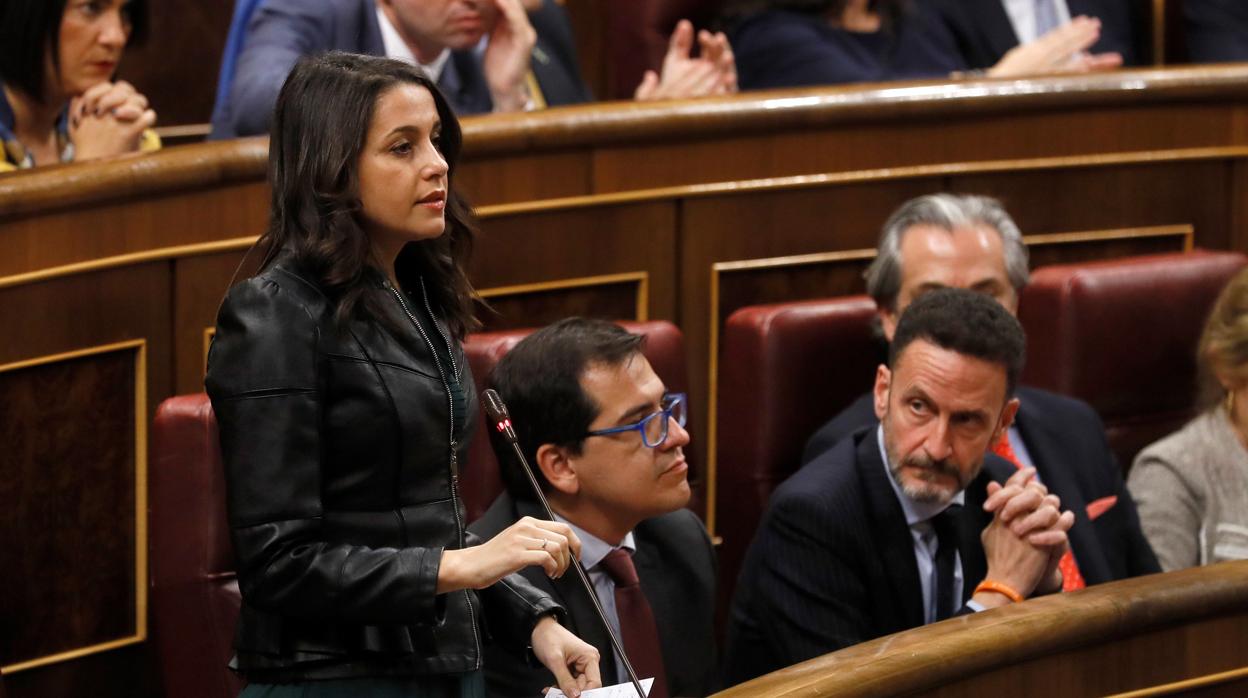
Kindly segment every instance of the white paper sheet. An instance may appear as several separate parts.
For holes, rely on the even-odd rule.
[[[644,696],[638,697],[635,686],[630,682],[588,690],[581,693],[581,698],[645,698]],[[565,694],[557,688],[553,688],[546,694],[546,698],[566,698]],[[654,678],[640,679],[642,687],[648,695],[651,689]]]

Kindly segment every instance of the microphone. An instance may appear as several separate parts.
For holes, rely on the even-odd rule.
[[[511,446],[528,479],[533,492],[540,503],[548,520],[555,521],[555,517],[530,465],[520,446],[506,406],[496,390],[486,389],[482,395],[484,408],[489,421]],[[608,620],[586,572],[579,561],[573,557],[572,563],[583,588],[591,601],[598,617],[637,692],[637,696],[643,698],[647,695],[620,641]]]

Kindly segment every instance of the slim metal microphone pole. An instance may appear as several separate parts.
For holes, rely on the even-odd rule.
[[[556,521],[554,514],[519,444],[506,407],[498,393],[492,389],[487,389],[483,394],[484,407],[489,418],[496,428],[508,441],[528,478],[529,482],[549,521]],[[582,585],[588,595],[616,653],[621,659],[639,697],[643,697],[647,695],[613,628],[606,618],[605,613],[589,579],[579,560],[573,557],[571,565],[575,570]]]

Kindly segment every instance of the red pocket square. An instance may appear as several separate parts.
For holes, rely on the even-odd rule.
[[[1095,500],[1086,506],[1086,512],[1089,520],[1095,520],[1116,505],[1118,498],[1115,494]]]

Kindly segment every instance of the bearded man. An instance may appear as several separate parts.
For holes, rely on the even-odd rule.
[[[878,424],[859,430],[803,467],[776,491],[745,561],[733,605],[725,665],[730,685],[876,637],[1062,589],[1059,562],[1068,549],[1067,533],[1075,519],[1034,477],[1034,468],[1018,469],[988,451],[1010,426],[1019,404],[1013,393],[1024,361],[1025,336],[1017,320],[993,298],[968,290],[950,288],[932,291],[911,302],[897,323],[887,365],[878,366],[873,395]]]

